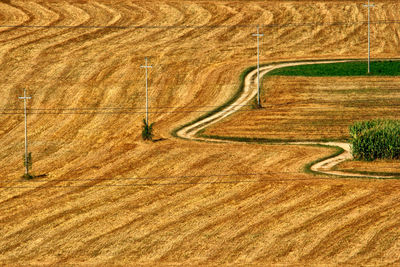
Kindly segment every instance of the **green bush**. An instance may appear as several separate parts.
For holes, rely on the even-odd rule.
[[[350,127],[350,132],[352,148],[352,154],[355,159],[371,161],[377,159],[400,159],[400,121],[388,120],[373,120],[369,121],[356,122]]]
[[[144,123],[142,130],[142,136],[143,140],[152,140],[153,136],[154,136],[153,133],[153,124],[155,123],[153,123],[149,125],[147,123],[145,119],[143,119],[143,123]]]

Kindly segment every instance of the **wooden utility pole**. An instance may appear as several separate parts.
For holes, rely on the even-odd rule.
[[[364,6],[368,7],[368,74],[370,74],[370,7],[374,7],[374,4],[370,5],[370,1],[368,0],[368,4],[364,5]]]
[[[148,118],[148,69],[153,67],[151,65],[150,67],[147,63],[147,57],[145,57],[145,65],[142,65],[141,68],[145,68],[146,78],[146,124],[149,125]]]
[[[265,36],[264,35],[259,33],[259,26],[257,26],[257,33],[252,35],[257,37],[257,97],[258,107],[261,107],[260,98],[260,79],[259,62],[259,37]]]
[[[19,99],[23,99],[24,101],[24,105],[25,123],[25,168],[25,174],[28,175],[29,173],[29,165],[28,152],[28,148],[27,131],[27,99],[31,99],[31,97],[26,96],[26,89],[24,89],[24,95],[23,97],[19,97]]]

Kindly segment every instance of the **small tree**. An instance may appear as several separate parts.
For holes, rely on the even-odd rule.
[[[149,125],[148,124],[145,119],[143,119],[143,123],[144,123],[142,130],[142,136],[143,140],[152,140],[153,136],[154,136],[153,133],[153,124],[155,123],[153,123]]]

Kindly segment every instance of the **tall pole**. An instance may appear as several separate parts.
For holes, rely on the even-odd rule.
[[[259,62],[259,37],[263,36],[263,34],[260,34],[259,31],[259,25],[257,25],[257,34],[253,34],[253,36],[257,36],[257,102],[259,107],[261,107],[260,98],[260,79]]]
[[[145,63],[144,67],[142,64],[141,68],[145,68],[146,78],[146,122],[147,126],[149,124],[148,119],[148,68],[152,68],[152,66],[149,66],[147,63],[147,57],[145,57]]]
[[[368,7],[368,74],[370,74],[370,7],[374,7],[374,5],[370,5],[370,0],[368,0],[368,4],[367,5],[363,5]]]
[[[24,89],[24,95],[23,97],[19,97],[19,99],[24,99],[24,105],[25,123],[25,164],[26,166],[25,170],[25,174],[28,174],[29,172],[28,152],[28,148],[27,133],[27,99],[31,99],[31,97],[27,97],[26,94],[26,89]]]

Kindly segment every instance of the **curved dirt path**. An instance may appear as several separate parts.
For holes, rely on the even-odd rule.
[[[257,73],[257,68],[248,74],[245,78],[245,82],[243,92],[237,100],[222,110],[214,114],[195,123],[188,125],[175,133],[179,137],[195,141],[203,141],[223,143],[230,143],[237,142],[239,141],[222,140],[200,137],[196,136],[200,131],[241,109],[243,105],[247,105],[257,94],[257,87],[256,83]],[[282,144],[305,145],[323,145],[342,148],[344,152],[334,157],[326,159],[311,166],[311,170],[317,172],[324,174],[349,177],[364,178],[390,178],[393,176],[377,176],[353,173],[332,170],[333,167],[346,160],[352,159],[350,143],[340,142],[278,142]],[[281,63],[260,67],[260,77],[275,69],[291,66],[311,64],[336,63],[339,62],[348,62],[353,60],[337,60],[333,61],[323,60],[321,61],[304,61],[285,63]]]

